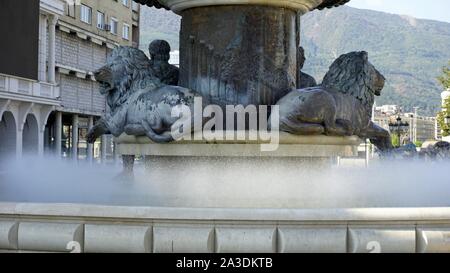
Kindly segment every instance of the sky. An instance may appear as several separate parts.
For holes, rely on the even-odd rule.
[[[417,18],[436,20],[441,21],[450,22],[450,0],[351,0],[348,5],[356,8],[376,10],[391,13],[405,15],[410,15]]]

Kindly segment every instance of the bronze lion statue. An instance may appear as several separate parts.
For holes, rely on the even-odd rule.
[[[187,106],[193,114],[194,98],[201,96],[188,89],[176,86],[171,86],[161,83],[152,69],[151,62],[141,50],[130,47],[119,47],[114,50],[108,60],[106,65],[94,72],[95,79],[100,83],[101,94],[105,95],[109,109],[106,115],[88,132],[87,141],[92,143],[103,134],[111,134],[118,138],[123,133],[136,136],[146,136],[156,143],[164,143],[174,141],[172,134],[172,127],[180,117],[172,117],[172,109],[177,106]]]
[[[389,132],[375,124],[371,121],[373,104],[375,96],[380,96],[385,83],[385,77],[368,61],[368,52],[352,52],[341,56],[332,64],[321,85],[310,88],[295,90],[284,97],[276,104],[280,106],[280,130],[293,134],[304,135],[318,135],[323,134],[333,136],[348,136],[355,135],[365,139],[369,139],[380,150],[384,152],[393,149]]]

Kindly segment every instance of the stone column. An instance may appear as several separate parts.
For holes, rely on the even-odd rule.
[[[94,145],[92,144],[88,144],[87,149],[87,158],[88,162],[92,163],[93,161],[93,151]],[[88,130],[90,130],[94,125],[94,118],[95,117],[91,116],[89,118]]]
[[[39,81],[48,81],[46,69],[47,55],[47,26],[48,28],[47,19],[47,15],[41,13],[40,18],[40,23],[39,44]]]
[[[55,131],[56,129],[55,136],[55,154],[57,158],[60,158],[61,156],[62,150],[61,152],[62,138],[62,129],[63,131],[62,124],[62,112],[56,112],[56,126]]]
[[[45,126],[41,127],[41,124],[39,124],[38,129],[38,144],[37,151],[38,157],[44,157],[44,140]]]
[[[265,6],[231,5],[229,6],[209,6],[187,9],[180,12],[183,18],[182,23],[180,41],[180,85],[191,88],[199,92],[205,97],[210,98],[212,103],[222,106],[229,105],[273,105],[296,86],[297,62],[297,11],[275,6]],[[200,83],[218,83],[213,85]]]
[[[367,139],[365,139],[365,166],[366,168],[369,167],[370,161],[370,152],[371,144],[369,140]]]
[[[56,41],[55,43],[56,35],[56,24],[58,20],[58,16],[54,15],[50,15],[52,16],[49,16],[48,24],[49,32],[49,46],[48,67],[48,81],[51,83],[56,83],[55,70],[56,70],[55,57],[55,47]]]
[[[73,115],[72,124],[72,157],[74,160],[78,160],[78,127],[79,129],[78,122],[78,115],[74,114],[76,115]]]
[[[22,158],[23,144],[23,129],[20,129],[20,125],[18,129],[17,127],[16,136],[16,157],[17,159],[21,159]]]
[[[133,155],[123,155],[122,157],[123,171],[125,175],[131,176],[133,175],[135,156]]]
[[[102,135],[101,138],[101,159],[102,163],[106,163],[106,158],[107,142],[107,137],[106,135]]]
[[[117,142],[116,142],[114,138],[113,143],[113,152],[114,164],[117,164],[120,160],[121,157],[117,150],[118,148]]]

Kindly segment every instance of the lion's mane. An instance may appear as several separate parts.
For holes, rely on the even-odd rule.
[[[371,108],[374,102],[374,94],[375,84],[371,73],[378,73],[368,60],[368,53],[363,51],[361,52],[354,52],[342,55],[331,65],[328,72],[323,79],[322,86],[327,89],[336,90],[345,94],[351,95],[359,100],[367,107]]]
[[[121,65],[125,67],[125,75],[123,75],[118,79],[113,79],[116,88],[113,92],[107,95],[108,99],[108,103],[114,101],[114,103],[109,103],[112,111],[114,111],[115,107],[119,107],[125,103],[131,94],[136,91],[145,89],[151,91],[163,85],[155,75],[152,69],[148,58],[145,53],[138,49],[130,47],[119,47],[113,50],[113,51],[108,59],[108,64],[118,66],[116,65]]]

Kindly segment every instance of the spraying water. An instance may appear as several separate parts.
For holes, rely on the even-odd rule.
[[[0,202],[76,203],[87,204],[133,206],[215,208],[288,208],[297,209],[320,208],[361,208],[384,207],[450,207],[450,186],[449,163],[428,163],[420,161],[408,162],[385,162],[372,165],[368,168],[358,167],[345,167],[313,168],[296,161],[275,163],[271,161],[244,159],[240,161],[225,162],[227,168],[223,168],[225,159],[212,159],[205,162],[201,160],[187,160],[183,167],[171,168],[170,158],[162,165],[154,164],[148,171],[141,165],[136,166],[134,182],[115,180],[122,168],[117,165],[94,165],[51,159],[26,158],[20,161],[8,163],[0,174]]]

